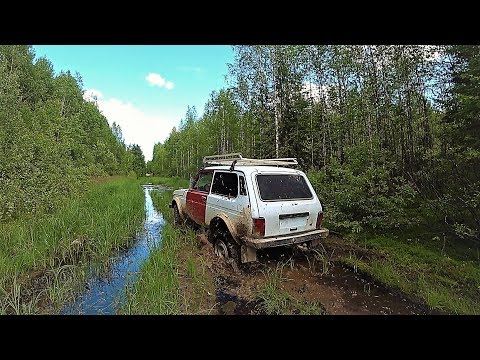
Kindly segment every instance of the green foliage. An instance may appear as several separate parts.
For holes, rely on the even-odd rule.
[[[164,191],[162,192],[152,192],[151,195],[153,204],[156,209],[161,212],[167,222],[172,223],[173,217],[173,213],[169,206],[172,201],[173,191]]]
[[[431,185],[436,194],[431,201],[431,207],[443,210],[438,212],[440,222],[445,222],[448,226],[447,230],[461,238],[480,242],[480,179],[479,175],[480,163],[480,46],[454,46],[449,48],[448,53],[452,61],[452,71],[451,75],[452,87],[449,96],[445,102],[445,113],[443,119],[442,135],[444,142],[437,160],[433,169],[433,176],[442,180]]]
[[[320,171],[312,170],[307,174],[323,205],[326,216],[325,221],[332,229],[345,232],[359,232],[366,228],[382,230],[399,228],[414,224],[416,220],[408,216],[407,211],[408,207],[412,205],[415,197],[415,190],[400,176],[391,176],[395,165],[388,161],[380,154],[371,153],[365,145],[348,147],[345,151],[345,162],[341,166],[337,161],[333,161]]]
[[[234,84],[230,89],[213,92],[199,120],[194,108],[189,108],[178,130],[174,128],[166,141],[155,145],[153,159],[149,165],[155,175],[190,178],[200,166],[204,155],[237,151],[248,157],[296,157],[302,169],[309,170],[315,186],[327,208],[326,215],[335,228],[352,231],[359,231],[366,226],[383,229],[398,228],[414,221],[406,212],[421,192],[428,196],[426,186],[417,185],[423,169],[432,167],[432,157],[440,143],[438,99],[429,96],[426,85],[443,74],[444,58],[429,59],[429,48],[418,46],[236,46],[235,51],[235,62],[230,65],[230,78]],[[445,52],[445,47],[432,47],[431,51]]]
[[[16,218],[20,215],[46,212],[54,210],[66,196],[85,191],[87,177],[126,173],[131,169],[142,172],[139,159],[129,167],[126,150],[121,134],[121,130],[115,123],[113,131],[95,104],[84,100],[81,80],[78,75],[74,77],[68,72],[55,75],[51,64],[45,57],[34,61],[34,51],[28,46],[7,46],[0,46],[0,221]]]
[[[248,158],[297,157],[301,169],[307,170],[326,209],[326,223],[334,229],[357,232],[363,229],[398,230],[410,225],[434,226],[438,233],[478,241],[480,232],[480,199],[478,171],[480,167],[479,83],[480,75],[479,46],[420,46],[416,45],[372,46],[234,46],[235,60],[229,67],[230,87],[211,94],[200,119],[194,108],[189,108],[179,128],[174,128],[166,141],[155,145],[153,159],[148,166],[155,175],[190,178],[201,165],[203,155],[240,152]]]
[[[131,160],[131,167],[138,177],[142,177],[145,176],[146,172],[146,166],[144,156],[142,151],[139,145],[135,144],[127,148],[127,156],[129,156]]]
[[[241,148],[243,141],[243,135],[239,130],[242,125],[238,120],[240,113],[238,102],[234,98],[233,91],[222,90],[218,93],[213,92],[206,106],[203,118],[199,121],[197,117],[195,108],[188,108],[185,117],[181,122],[179,131],[174,127],[164,144],[157,143],[154,147],[153,158],[150,165],[152,173],[158,176],[188,178],[194,175],[202,163],[203,156],[212,153],[231,152]]]

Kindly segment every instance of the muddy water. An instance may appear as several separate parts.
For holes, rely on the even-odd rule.
[[[79,295],[74,302],[65,306],[60,313],[64,314],[115,314],[125,299],[125,290],[127,286],[132,285],[135,281],[142,263],[149,257],[151,251],[161,243],[161,232],[164,221],[162,214],[155,210],[150,194],[153,191],[164,191],[166,187],[150,185],[143,185],[145,197],[145,209],[146,217],[142,228],[136,235],[136,239],[131,247],[125,250],[120,252],[110,259],[110,263],[107,270],[99,271],[94,268],[89,269],[84,292]]]
[[[234,278],[217,274],[215,278],[216,288],[216,299],[217,305],[216,310],[216,314],[223,315],[252,315],[265,314],[261,307],[261,303],[259,299],[249,300],[240,296],[235,289],[240,285],[240,282]]]
[[[215,272],[217,313],[223,315],[264,314],[262,303],[252,295],[252,290],[261,288],[265,280],[265,271],[270,270],[275,271],[281,264],[282,274],[282,288],[299,301],[310,303],[318,303],[324,314],[335,315],[395,315],[436,314],[424,305],[415,302],[397,291],[392,290],[377,282],[365,274],[359,273],[333,260],[329,265],[327,273],[323,273],[321,264],[313,262],[312,256],[292,254],[288,248],[274,248],[267,251],[257,253],[259,262],[243,268],[240,273],[236,273],[227,265],[214,267]]]

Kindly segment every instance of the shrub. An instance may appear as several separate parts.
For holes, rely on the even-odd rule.
[[[390,229],[412,224],[415,220],[407,216],[406,210],[413,202],[416,193],[403,177],[399,176],[393,177],[393,165],[377,154],[370,154],[364,146],[350,147],[346,153],[346,161],[342,165],[334,160],[320,171],[310,171],[308,175],[325,209],[325,220],[331,228],[341,231],[359,232],[366,227],[376,229]]]

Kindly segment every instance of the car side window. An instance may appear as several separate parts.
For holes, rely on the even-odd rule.
[[[239,189],[240,195],[247,195],[245,184],[245,180],[243,176],[239,176]]]
[[[193,187],[194,190],[209,192],[212,179],[213,175],[212,173],[201,173],[199,177],[194,186]]]
[[[235,198],[238,194],[238,177],[236,173],[226,172],[216,172],[213,180],[211,192],[217,194]]]

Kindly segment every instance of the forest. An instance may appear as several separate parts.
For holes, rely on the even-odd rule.
[[[35,59],[34,50],[29,46],[1,45],[0,53],[0,222],[15,219],[22,215],[50,212],[57,208],[64,199],[74,194],[84,191],[88,180],[93,177],[133,173],[137,176],[145,175],[145,166],[143,153],[138,145],[125,146],[121,129],[114,123],[111,128],[106,119],[100,112],[94,103],[83,99],[83,86],[80,74],[73,75],[68,71],[55,75],[52,64],[45,58]]]
[[[148,314],[211,313],[213,308],[232,305],[232,295],[221,297],[222,291],[236,291],[238,304],[258,304],[254,313],[270,314],[371,313],[375,314],[428,313],[480,314],[479,295],[480,281],[480,46],[451,45],[242,45],[233,47],[234,56],[221,90],[212,92],[203,110],[190,105],[178,126],[173,128],[165,141],[155,144],[151,161],[146,162],[139,144],[126,144],[120,126],[108,122],[95,100],[86,98],[81,74],[55,70],[48,58],[36,57],[34,48],[26,45],[0,45],[0,314],[76,313],[72,305],[91,292],[93,300],[105,297],[110,313]],[[185,187],[201,166],[203,156],[236,152],[251,158],[297,157],[300,169],[307,174],[324,208],[324,223],[331,235],[309,256],[287,256],[276,263],[268,261],[235,275],[216,257],[202,232],[195,232],[192,227],[173,227],[172,190]],[[116,305],[116,292],[106,295],[107,277],[126,297]],[[94,302],[86,305],[88,311],[102,314]],[[91,289],[90,277],[98,280],[97,293]],[[157,246],[146,241],[155,237]],[[335,287],[336,298],[329,297]]]
[[[456,242],[462,240],[471,245],[480,241],[480,78],[480,46],[367,45],[263,46],[234,46],[235,57],[227,75],[227,87],[212,93],[201,117],[194,107],[189,107],[178,128],[173,128],[167,140],[154,146],[153,160],[147,163],[147,171],[160,176],[190,178],[202,164],[204,155],[241,152],[243,156],[257,158],[296,157],[302,170],[306,171],[325,208],[325,221],[331,229],[344,233],[359,233],[363,231],[386,232],[420,229],[432,239]]]

